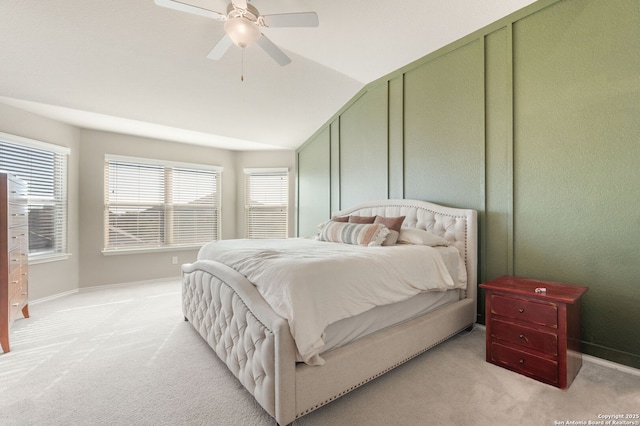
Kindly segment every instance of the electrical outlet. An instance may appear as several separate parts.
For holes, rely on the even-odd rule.
[[[176,265],[178,262],[178,258],[177,256],[173,256],[172,259],[172,264]]]

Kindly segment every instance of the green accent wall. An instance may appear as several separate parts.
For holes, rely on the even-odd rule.
[[[330,128],[324,128],[316,138],[305,145],[305,149],[297,153],[297,168],[305,171],[297,175],[297,196],[296,200],[297,226],[298,230],[307,230],[308,234],[314,234],[316,225],[330,218],[331,209],[330,205],[331,199],[331,137]]]
[[[339,133],[340,147],[339,157],[340,167],[340,201],[342,205],[355,205],[373,199],[387,199],[388,173],[388,126],[387,89],[385,85],[370,89],[353,103],[351,107],[340,115]],[[343,143],[346,139],[350,143]]]
[[[579,284],[590,287],[582,302],[583,352],[640,369],[640,343],[636,329],[640,316],[640,286],[635,282],[640,275],[640,50],[640,3],[636,0],[541,0],[365,87],[298,150],[298,236],[314,234],[316,224],[329,218],[332,212],[370,199],[418,198],[456,207],[475,208],[479,213],[479,282],[507,274]],[[479,322],[484,322],[484,305],[479,301]]]
[[[438,56],[423,64],[405,72],[404,101],[404,136],[405,163],[404,184],[406,198],[428,200],[441,204],[459,206],[483,210],[484,204],[484,76],[483,41],[476,39],[469,43]]]

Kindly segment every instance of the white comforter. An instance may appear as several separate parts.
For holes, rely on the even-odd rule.
[[[466,276],[454,280],[449,273],[438,251],[432,247],[416,245],[400,245],[385,247],[368,247],[294,238],[275,240],[225,240],[207,244],[199,252],[198,259],[216,260],[238,271],[252,282],[276,313],[287,320],[298,351],[298,360],[311,365],[320,365],[324,363],[319,354],[324,345],[323,332],[327,326],[341,319],[357,315],[374,307],[405,300],[423,291],[444,291],[449,289],[466,287]]]

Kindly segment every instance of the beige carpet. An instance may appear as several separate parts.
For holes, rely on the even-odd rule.
[[[11,336],[12,352],[0,355],[0,425],[271,425],[276,424],[237,382],[181,314],[179,282],[174,281],[99,289],[30,305],[31,319],[16,321]],[[587,362],[569,390],[562,391],[486,363],[484,359],[484,334],[481,327],[470,333],[459,335],[372,382],[296,421],[294,425],[554,425],[603,420],[604,415],[640,413],[640,377]]]

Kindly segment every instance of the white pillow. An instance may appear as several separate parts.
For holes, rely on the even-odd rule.
[[[394,230],[389,229],[389,233],[386,238],[384,242],[381,244],[384,246],[391,246],[396,244],[399,236],[399,232]]]
[[[410,228],[402,227],[398,239],[398,243],[400,243],[433,246],[449,246],[451,243],[445,239],[439,236],[422,229],[414,228]]]

